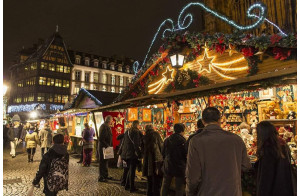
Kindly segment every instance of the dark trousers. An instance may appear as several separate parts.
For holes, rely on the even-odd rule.
[[[33,160],[33,157],[35,153],[36,149],[37,148],[27,148],[28,160]]]
[[[83,163],[84,165],[88,165],[88,167],[91,163],[92,157],[93,148],[86,148],[85,150],[84,148],[83,155]]]
[[[83,145],[81,148],[80,161],[81,162],[83,162]]]
[[[106,179],[108,176],[108,159],[104,159],[104,157],[103,152],[101,148],[99,148],[99,178],[104,179]]]
[[[45,147],[45,148],[41,148],[41,157],[42,155],[42,158],[45,153],[45,149],[46,149],[47,152],[50,148],[49,147]]]
[[[133,190],[135,189],[134,183],[136,171],[137,163],[138,160],[136,159],[127,159],[129,160],[125,160],[126,164],[127,164],[127,168],[124,169],[127,169],[127,174],[126,178],[125,187],[126,189],[130,188],[128,189]],[[125,174],[125,171],[124,172]]]
[[[57,192],[55,192],[45,191],[45,195],[48,196],[57,196]]]
[[[129,170],[128,167],[125,167],[123,170],[123,174],[121,178],[121,185],[124,186],[125,186],[126,182],[126,180],[128,173]]]
[[[174,195],[179,196],[183,196],[184,192],[184,184],[185,180],[184,177],[178,177],[168,176],[164,176],[163,179],[161,192],[161,196],[166,196],[168,195],[168,191],[173,178],[175,178],[175,190],[176,194]]]
[[[162,177],[157,175],[153,175],[151,176],[147,176],[147,196],[159,196],[160,194],[161,185],[162,181]]]

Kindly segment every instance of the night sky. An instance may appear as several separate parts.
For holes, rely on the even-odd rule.
[[[17,53],[22,47],[30,47],[37,42],[39,38],[46,39],[55,32],[56,25],[59,25],[59,31],[67,46],[74,50],[96,54],[109,57],[113,55],[124,55],[142,61],[146,53],[152,39],[158,27],[163,20],[167,18],[171,18],[176,22],[180,10],[190,1],[178,0],[96,0],[12,0],[4,0],[4,25],[3,29],[4,33],[4,78],[8,80],[8,67],[13,64]],[[192,29],[200,30],[201,24],[199,9],[198,9]],[[153,52],[157,50],[160,40],[159,38]]]

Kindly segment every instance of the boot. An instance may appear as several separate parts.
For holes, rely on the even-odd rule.
[[[28,154],[28,164],[31,160],[31,156],[32,155]]]
[[[30,160],[33,164],[33,156],[35,155],[31,155],[31,158]]]

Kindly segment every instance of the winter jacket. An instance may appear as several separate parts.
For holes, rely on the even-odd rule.
[[[188,149],[189,145],[191,139],[198,134],[200,134],[203,130],[203,128],[199,129],[194,133],[190,135],[186,143],[186,150],[188,153]]]
[[[291,157],[288,154],[288,146],[282,145],[283,152],[285,158],[278,158],[273,152],[270,147],[270,146],[266,145],[263,150],[263,156],[255,163],[255,167],[257,175],[257,191],[256,196],[282,196],[280,195],[289,196],[293,196],[293,191],[291,178],[290,165],[289,161],[287,157]]]
[[[103,123],[100,127],[99,134],[99,151],[102,152],[102,148],[106,148],[112,146],[112,133],[111,129],[107,123]]]
[[[242,196],[241,177],[241,173],[243,169],[245,171],[251,168],[250,160],[247,154],[246,147],[242,139],[238,135],[225,131],[217,124],[211,124],[206,126],[200,134],[198,134],[191,139],[188,150],[186,173],[186,196],[193,196],[219,195],[226,196]]]
[[[121,158],[124,160],[134,159],[138,159],[142,157],[142,136],[139,130],[134,128],[131,128],[124,133],[124,136],[122,146],[119,152],[120,152]]]
[[[158,168],[163,160],[163,158],[161,152],[163,144],[163,142],[161,138],[159,133],[153,130],[148,130],[143,138],[144,147],[143,160],[143,168],[142,170],[143,176],[152,176],[155,174],[155,170],[161,168]]]
[[[185,176],[186,160],[187,153],[185,148],[186,140],[183,136],[177,133],[174,133],[164,141],[162,152],[162,153],[164,160],[163,167],[162,169],[165,176],[183,177]]]
[[[90,129],[84,129],[83,133],[82,133],[84,141],[83,146],[84,150],[85,149],[89,148],[90,149],[94,147],[94,141],[93,137],[95,136],[95,132],[93,128],[88,128]]]
[[[26,135],[25,139],[26,143],[26,148],[36,148],[38,143],[39,144],[40,144],[38,134],[33,130],[29,130],[29,131]]]
[[[52,142],[53,134],[49,127],[47,128],[45,128],[40,131],[39,134],[41,146],[41,148],[50,148],[52,146]]]
[[[27,128],[25,125],[22,129],[20,137],[21,140],[25,140],[26,135],[29,130],[28,126]]]
[[[44,177],[44,192],[43,190],[44,194],[46,191],[49,192],[46,181],[46,178],[49,172],[51,163],[53,160],[54,159],[61,158],[64,156],[66,156],[69,161],[69,155],[67,151],[67,149],[65,145],[54,144],[44,155],[40,163],[39,170],[37,171],[35,179],[33,181],[33,185],[38,185],[42,177],[43,179]],[[68,186],[67,185],[66,190],[68,190]]]
[[[8,133],[7,131],[7,136],[10,142],[11,141],[15,141],[15,137],[16,138],[20,139],[21,132],[21,128],[20,126],[18,127],[13,127],[9,128]]]

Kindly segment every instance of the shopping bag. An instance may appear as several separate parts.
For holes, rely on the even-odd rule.
[[[123,168],[123,161],[120,155],[119,154],[117,165],[118,168]]]
[[[106,147],[108,148],[103,148],[103,151],[104,159],[110,159],[114,158],[114,154],[113,147]]]
[[[29,189],[27,195],[28,196],[34,196],[33,192],[34,190],[34,186],[32,185]]]

